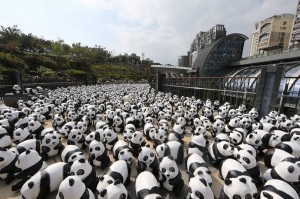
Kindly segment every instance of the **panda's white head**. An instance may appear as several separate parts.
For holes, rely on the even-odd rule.
[[[225,186],[224,184],[221,194],[222,196],[224,192],[228,198],[236,198],[255,199],[257,196],[257,188],[255,184],[255,182],[252,178],[248,176],[243,175],[236,178],[232,178],[225,180]]]
[[[140,153],[139,151],[138,159],[139,161],[144,162],[148,164],[152,163],[156,158],[156,157],[151,148],[146,146],[144,146],[143,148],[142,146]]]
[[[58,191],[56,198],[57,199],[77,198],[80,198],[87,190],[85,185],[78,176],[69,176],[63,180],[60,185]]]
[[[114,181],[116,182],[110,184],[104,189],[99,193],[100,198],[107,199],[127,199],[128,192],[124,185],[118,180]]]
[[[186,124],[186,119],[183,117],[178,117],[176,121],[176,124],[183,126],[187,125]]]
[[[210,198],[214,198],[213,192],[212,191],[210,187],[205,179],[198,176],[194,176],[196,177],[190,178],[188,188],[187,198],[192,199],[201,199]]]
[[[252,124],[252,119],[248,116],[243,116],[241,120],[240,119],[240,123],[239,123],[241,127],[245,128],[249,128]]]
[[[213,128],[217,130],[219,132],[221,132],[225,127],[224,122],[223,121],[218,119],[219,120],[216,120],[213,124]]]
[[[276,119],[278,123],[282,122],[283,120],[287,120],[287,116],[285,114],[281,113],[282,114],[278,114],[275,119]]]
[[[104,175],[100,177],[99,178],[99,182],[98,182],[95,194],[96,198],[101,198],[100,195],[100,194],[109,184],[113,184],[115,182],[114,178],[113,178],[109,175]]]
[[[153,124],[154,122],[153,118],[150,116],[146,117],[145,117],[144,121],[145,123],[149,123]]]
[[[284,130],[289,132],[293,127],[293,122],[292,121],[287,119],[288,120],[282,120],[282,122],[280,122],[280,127]]]
[[[70,111],[67,113],[67,117],[68,121],[73,121],[77,119],[78,118],[78,114],[74,111]]]
[[[160,141],[162,144],[166,139],[167,141],[168,133],[165,129],[161,128],[159,128],[156,133],[155,135],[155,139]]]
[[[133,163],[132,162],[132,153],[130,149],[129,148],[125,148],[121,150],[118,155],[118,159],[120,160],[124,160],[129,164]]]
[[[202,122],[203,123],[203,127],[207,130],[211,130],[212,126],[211,122],[207,119]]]
[[[111,127],[106,128],[103,132],[103,142],[105,143],[110,142],[117,138],[117,134],[115,133]]]
[[[100,141],[94,140],[90,143],[89,149],[89,153],[91,156],[91,154],[95,155],[99,156],[97,155],[102,155],[105,151],[105,147],[103,143]]]
[[[80,159],[75,161],[74,161],[70,169],[70,173],[71,175],[75,175],[79,177],[82,181],[86,179],[92,171],[93,169],[91,165],[83,158]]]
[[[278,113],[277,111],[270,111],[271,112],[267,115],[271,118],[274,119],[277,117]]]
[[[246,169],[250,169],[254,168],[257,164],[255,157],[251,154],[252,152],[253,151],[241,150],[237,152],[236,158],[245,168]]]
[[[204,178],[210,187],[211,185],[212,187],[212,182],[211,171],[209,170],[210,169],[204,166],[200,166],[202,167],[199,167],[196,169],[195,170],[193,174],[193,175],[198,177],[200,178]]]
[[[195,135],[199,135],[203,134],[204,137],[207,137],[207,133],[206,129],[202,126],[197,126],[199,127],[196,127],[195,131],[193,133],[194,137]]]
[[[158,126],[158,128],[162,128],[166,130],[167,131],[168,131],[169,125],[167,120],[160,120]]]
[[[57,126],[61,125],[64,121],[64,119],[62,115],[60,114],[55,114],[52,120],[52,126]]]
[[[219,142],[224,141],[230,142],[230,139],[228,135],[224,133],[219,133],[221,134],[217,134],[215,138],[215,142]]]
[[[196,118],[193,120],[193,124],[196,128],[197,127],[202,125],[202,121],[198,118]]]
[[[126,128],[128,129],[125,129],[123,133],[123,137],[124,141],[129,142],[131,139],[135,130],[130,128]]]
[[[253,147],[257,148],[262,145],[262,141],[261,138],[262,140],[261,136],[256,133],[251,133],[247,135],[245,141],[247,143],[250,145],[255,146]]]
[[[5,148],[0,147],[0,168],[2,168],[10,163],[14,160],[17,155],[11,151]]]
[[[229,137],[232,144],[237,145],[241,144],[244,141],[246,133],[244,129],[242,128],[235,128],[234,130],[230,132]]]
[[[46,134],[44,136],[42,140],[42,146],[55,146],[59,144],[60,142],[60,135],[55,131],[51,131]]]
[[[252,119],[258,118],[258,111],[255,109],[251,109],[249,112],[250,117],[254,118]]]
[[[145,143],[145,140],[143,136],[143,133],[139,131],[135,131],[132,136],[131,141],[133,143],[141,145],[144,141]]]
[[[68,136],[68,140],[75,141],[77,141],[81,139],[83,135],[83,134],[80,129],[77,128],[79,127],[75,127],[75,128],[71,130]]]
[[[295,183],[299,183],[300,181],[300,160],[296,158],[294,158],[293,161],[283,161],[279,163],[274,167],[273,167],[271,172],[275,172],[274,171],[284,180],[288,182]]]
[[[228,113],[228,116],[231,118],[233,118],[237,116],[237,110],[233,109],[230,109]]]
[[[63,125],[61,129],[59,129],[59,132],[62,137],[67,137],[72,129],[75,128],[75,122],[68,122],[64,125]]]
[[[225,141],[220,141],[222,142],[217,143],[217,147],[219,152],[224,156],[227,157],[233,155],[234,149],[234,148],[229,142]]]
[[[163,157],[161,161],[160,160],[159,169],[160,171],[166,178],[171,179],[175,178],[178,174],[180,172],[178,168],[177,164],[173,158],[172,156],[166,156],[168,157]]]
[[[173,131],[179,134],[184,134],[185,129],[183,125],[177,124],[176,123],[173,127]]]
[[[86,132],[88,128],[88,126],[86,122],[80,121],[76,124],[76,126],[80,131],[82,134]]]
[[[35,120],[31,120],[30,122],[29,120],[28,126],[28,130],[32,132],[36,130],[42,126],[42,125],[39,121]]]
[[[294,123],[300,122],[300,115],[298,114],[296,114],[292,116],[291,115],[290,120]]]
[[[118,126],[123,125],[123,121],[121,117],[119,116],[114,116],[113,120],[113,124],[114,126]]]
[[[22,170],[26,169],[31,167],[42,160],[41,156],[39,155],[37,151],[33,150],[29,150],[22,152],[18,157],[18,159],[15,165],[18,168]]]
[[[31,134],[30,133],[27,128],[16,128],[18,129],[14,130],[13,135],[13,141],[16,142],[21,142],[26,139],[27,136]]]

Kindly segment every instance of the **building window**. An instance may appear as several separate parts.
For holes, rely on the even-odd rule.
[[[283,25],[286,25],[288,23],[285,21],[284,20]]]

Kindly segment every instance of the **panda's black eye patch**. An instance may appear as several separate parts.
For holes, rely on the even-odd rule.
[[[111,133],[106,134],[109,136],[111,136]]]
[[[197,191],[196,190],[195,194],[197,198],[204,199],[204,198],[201,192]]]
[[[91,152],[94,150],[91,148],[88,150]]]
[[[77,175],[84,175],[84,173],[85,173],[83,169],[79,169],[77,172]]]
[[[171,172],[175,172],[175,168],[174,167],[170,167],[169,170]]]
[[[165,173],[166,171],[166,169],[164,168],[162,168],[162,172]]]
[[[100,151],[100,147],[96,147],[95,150]]]
[[[76,137],[76,135],[73,135],[72,138],[75,139]]]
[[[224,150],[228,149],[228,147],[229,147],[226,143],[223,147]]]
[[[234,194],[233,199],[241,199],[241,196],[237,195],[235,195]]]
[[[20,133],[16,133],[16,136],[20,136],[21,134]]]
[[[248,164],[250,164],[250,160],[246,157],[244,157],[243,160]]]
[[[154,157],[154,153],[151,152],[150,155],[150,157]]]

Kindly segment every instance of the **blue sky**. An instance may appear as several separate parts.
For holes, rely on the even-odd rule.
[[[135,53],[140,56],[145,52],[145,56],[163,64],[177,64],[178,56],[186,54],[193,39],[199,31],[206,31],[216,24],[224,24],[227,30],[227,34],[238,32],[244,34],[250,38],[251,33],[254,29],[254,25],[256,21],[262,20],[275,14],[290,13],[295,14],[296,10],[297,0],[47,0],[0,0],[0,25],[7,26],[17,25],[25,33],[32,33],[37,36],[52,40],[62,39],[69,44],[80,42],[84,45],[93,46],[96,44],[105,47],[116,55],[126,53]],[[244,56],[248,54],[250,41],[248,40],[245,45]]]

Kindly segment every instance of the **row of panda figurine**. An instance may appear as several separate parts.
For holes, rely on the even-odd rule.
[[[198,150],[200,156],[202,156],[206,154],[206,152],[214,164],[215,162],[216,166],[218,164],[227,157],[231,157],[233,154],[234,149],[233,146],[234,144],[236,148],[242,147],[239,145],[248,138],[248,143],[252,143],[253,145],[251,146],[259,146],[256,148],[260,150],[261,152],[262,150],[260,149],[263,143],[267,145],[262,147],[265,147],[262,149],[265,149],[269,147],[275,147],[278,143],[279,145],[282,141],[286,141],[282,139],[284,138],[282,137],[288,137],[289,141],[293,140],[297,140],[297,138],[300,139],[297,136],[298,134],[296,130],[294,132],[291,128],[284,133],[277,130],[277,134],[275,133],[274,132],[274,128],[279,128],[277,127],[283,126],[287,127],[290,125],[287,125],[286,119],[281,119],[280,123],[276,118],[279,115],[277,114],[275,118],[271,117],[270,115],[275,115],[274,112],[271,112],[269,115],[269,117],[274,119],[267,120],[269,119],[266,117],[262,118],[260,123],[254,123],[254,118],[250,116],[247,116],[247,115],[241,118],[234,118],[230,119],[229,123],[225,126],[225,128],[230,129],[230,127],[234,126],[233,123],[237,123],[240,125],[234,128],[230,131],[229,135],[229,137],[227,132],[227,134],[222,132],[222,131],[216,133],[215,138],[216,136],[216,140],[220,140],[215,142],[210,144],[211,145],[206,146],[207,142],[207,138],[206,129],[210,130],[213,128],[209,125],[204,126],[206,125],[204,124],[209,124],[209,122],[211,122],[204,118],[204,120],[202,117],[202,120],[197,120],[201,122],[202,123],[198,126],[194,125],[193,127],[197,127],[198,128],[194,128],[192,140],[189,144],[189,149],[187,150],[190,150],[189,154],[196,154]],[[178,117],[173,117],[173,131],[169,134],[168,139],[169,137],[169,142],[165,143],[163,142],[167,142],[165,140],[161,142],[157,142],[156,147],[157,150],[156,151],[158,156],[160,156],[159,154],[161,153],[163,157],[170,154],[171,153],[173,157],[164,158],[161,160],[161,164],[163,161],[165,165],[172,165],[172,166],[168,166],[167,169],[165,167],[165,170],[174,170],[176,174],[173,176],[179,184],[176,184],[175,186],[176,188],[174,190],[182,190],[176,186],[182,187],[181,186],[182,182],[182,178],[181,180],[176,179],[181,175],[178,172],[178,166],[176,171],[176,165],[181,163],[183,159],[183,155],[178,155],[179,153],[178,154],[179,150],[181,154],[182,148],[182,144],[179,143],[179,144],[176,142],[179,141],[182,143],[184,142],[182,140],[184,136],[178,136],[183,134],[182,127],[184,128],[185,125],[187,125],[187,121],[189,120],[185,120],[187,119],[181,116],[185,116],[179,114]],[[115,129],[109,126],[105,128],[105,124],[104,126],[102,121],[102,124],[101,121],[97,121],[100,123],[98,123],[100,128],[99,128],[96,130],[102,129],[103,131],[102,133],[100,130],[99,135],[99,139],[104,141],[105,142],[105,146],[108,142],[109,143],[111,144],[107,145],[108,148],[107,149],[110,150],[114,147],[117,142],[121,143],[121,148],[126,145],[124,143],[120,142],[122,140],[120,140],[115,143],[111,143],[109,142],[112,141],[114,142],[114,138],[111,140],[111,137],[113,137],[115,136],[111,136]],[[231,181],[231,183],[229,183],[230,181],[225,177],[225,184],[223,189],[224,190],[223,195],[221,192],[221,197],[227,198],[226,197],[232,198],[237,194],[231,194],[234,192],[234,188],[231,188],[231,189],[227,187],[226,189],[225,186],[230,186],[231,184],[236,184],[240,185],[242,183],[246,184],[248,184],[243,182],[244,180],[245,182],[244,178],[243,178],[236,176],[233,178],[228,178],[231,179]],[[63,128],[60,129],[56,129],[59,131],[55,133],[54,134],[53,131],[49,131],[53,133],[45,133],[45,134],[41,132],[42,133],[38,133],[35,135],[39,135],[42,140],[44,139],[47,134],[49,136],[47,140],[46,138],[45,141],[46,143],[48,139],[49,141],[50,146],[53,146],[53,148],[50,147],[50,150],[42,146],[42,149],[47,149],[44,151],[48,151],[48,153],[53,150],[57,150],[57,146],[55,149],[56,143],[54,145],[52,141],[53,137],[59,137],[60,130],[63,129]],[[166,189],[172,191],[174,187],[174,180],[171,179],[174,179],[169,177],[166,175],[171,175],[169,174],[163,175],[164,172],[160,171],[159,174],[160,174],[159,179],[159,181],[163,182],[162,184]],[[282,153],[283,152],[276,149],[275,149],[273,154],[271,150],[267,152],[265,157],[269,157],[270,158],[265,158],[265,164],[268,165],[268,164],[274,166],[274,167],[276,166],[274,162],[274,164],[269,164],[275,160],[272,159],[275,159],[279,157],[282,157],[281,153]],[[251,163],[255,162],[249,158],[247,161],[246,155],[253,154],[255,153],[255,149],[254,152],[251,150],[249,150],[248,151],[249,147],[248,145],[246,149],[248,150],[241,150],[238,152],[241,154],[237,154],[236,157],[239,160],[245,160],[246,163],[250,161],[250,163]],[[196,176],[189,176],[191,177],[190,182],[192,184],[197,182],[199,184],[200,181],[203,184],[201,185],[205,185],[205,183],[203,182],[207,182],[206,185],[209,184],[211,184],[211,180],[210,182],[209,179],[206,175],[206,179],[205,177],[200,177],[200,179],[196,180],[192,177],[194,177]],[[53,127],[57,128],[55,127],[61,128],[58,126],[60,125],[55,125],[64,120],[64,118],[61,114],[61,116],[58,116],[54,115],[52,122]],[[224,115],[224,109],[220,108],[220,110],[218,116],[220,116],[222,117],[215,117],[215,122],[213,123],[221,123],[218,121],[222,121],[222,118],[225,119],[220,115]],[[81,120],[82,123],[77,126],[77,128],[80,127],[84,127],[84,121],[88,122],[86,124],[88,127],[89,123],[89,118],[85,119],[84,118],[86,117],[82,117]],[[154,113],[154,117],[159,118],[160,118],[160,121],[164,121],[164,118],[160,112],[161,111],[158,111],[156,116]],[[245,194],[245,198],[247,195],[248,199],[250,196],[254,198],[255,193],[255,189],[251,189],[252,192],[253,190],[253,193],[249,193]],[[199,196],[196,196],[201,194],[198,193],[206,193],[205,191],[201,191],[203,192],[196,190],[197,194],[196,193],[192,196],[190,197],[194,198]],[[97,159],[95,153],[93,156],[93,154],[88,158],[93,160]],[[106,115],[110,114],[115,115],[111,113],[114,110],[110,109],[108,112],[106,109]],[[210,102],[208,101],[205,106],[204,109],[208,108],[206,107],[211,107]],[[149,137],[148,139],[153,139],[152,135],[151,137],[150,135],[152,134],[147,134],[145,133],[148,131],[144,131],[145,135],[146,134],[146,138],[147,138],[147,135],[149,135]],[[136,125],[133,127],[139,127],[139,122],[133,122],[131,123]],[[180,112],[177,110],[180,109],[178,106],[174,105],[176,112]],[[189,193],[191,193],[190,191],[191,189],[193,193],[193,188],[196,186],[191,186],[193,187],[189,187]],[[164,131],[163,127],[158,129],[156,130],[158,131]],[[241,141],[234,141],[236,140],[238,139],[235,139],[240,137],[242,137]],[[297,126],[297,122],[293,122],[293,126]],[[192,108],[188,106],[187,105],[186,109],[190,110]],[[162,127],[163,126],[165,125],[165,122],[160,122],[159,125],[163,123]],[[70,146],[72,146],[71,144],[76,144],[74,146],[76,145],[77,147],[76,143],[73,143],[69,142]],[[237,170],[242,167],[239,166],[236,166],[236,168]],[[12,120],[8,120],[11,118],[5,118],[10,122],[12,122]],[[296,121],[297,121],[297,115],[296,115],[292,118],[296,118]],[[168,133],[166,128],[165,131],[163,134]],[[278,140],[279,143],[274,142],[273,140]],[[291,147],[290,151],[296,151]],[[58,152],[54,155],[62,153],[63,155],[62,151],[60,152]],[[201,170],[199,172],[201,174],[205,173]],[[241,121],[242,120],[244,122],[236,122],[237,120]],[[23,122],[20,122],[20,124],[19,121],[15,123],[19,123],[18,125],[19,125]],[[283,159],[282,159],[276,163],[282,162]],[[228,108],[228,112],[233,109]],[[105,123],[109,124],[109,121],[107,120]],[[176,146],[176,143],[178,146],[179,147],[174,147],[173,145],[175,145]],[[237,178],[241,178],[239,179],[241,180],[235,181]],[[298,164],[297,161],[296,161],[294,166]],[[241,191],[240,191],[242,193],[240,193],[241,195],[245,192]],[[131,121],[133,121],[136,119],[132,118]],[[22,140],[20,143],[26,142]],[[67,150],[67,147],[63,149],[63,150]],[[245,173],[244,171],[240,171],[241,173]],[[226,174],[222,175],[222,176],[226,176],[228,175]],[[156,135],[156,132],[153,132],[153,134]],[[161,93],[157,95],[164,95]],[[14,113],[10,115],[17,115]],[[226,168],[226,166],[221,166],[224,168]],[[294,173],[294,176],[298,177],[296,173],[296,176]],[[252,151],[252,152],[248,154],[249,151]],[[248,177],[245,177],[247,183],[247,178]],[[292,169],[289,169],[289,171],[292,171]],[[128,126],[130,123],[131,122],[128,122]],[[251,125],[251,131],[249,130],[250,128]],[[91,144],[91,143],[95,141],[91,141],[90,146]],[[243,154],[242,155],[242,151],[245,153]],[[192,156],[193,157],[192,159],[196,158],[193,156]],[[208,172],[209,173],[208,169],[206,172],[206,173]],[[223,106],[229,106],[227,105],[229,104],[225,105]],[[20,119],[25,119],[21,117]],[[268,121],[267,123],[263,121]],[[243,127],[241,128],[239,130],[239,127]],[[71,131],[70,129],[70,133],[73,129],[73,127]],[[79,140],[80,142],[80,140],[82,136],[81,136]],[[256,143],[257,141],[261,141],[257,143]],[[83,147],[79,147],[78,147],[79,149]],[[296,170],[294,169],[292,173]],[[197,121],[195,118],[194,121]],[[275,119],[277,122],[274,122]],[[290,135],[291,136],[286,136],[286,135]],[[298,158],[299,158],[299,156],[295,157]],[[121,159],[122,159],[122,157],[118,158]],[[278,169],[281,170],[285,170],[283,169]],[[245,125],[241,125],[245,123]],[[96,138],[96,134],[95,132],[95,136]],[[125,139],[125,135],[124,133],[124,137]],[[81,153],[79,152],[77,149],[77,152]],[[290,158],[292,157],[288,157],[286,158]],[[228,159],[228,161],[230,160],[232,159]],[[266,193],[263,195],[267,195]],[[108,106],[106,107],[109,107],[109,103]],[[179,133],[180,128],[181,130]],[[112,134],[109,136],[107,135]],[[232,179],[236,179],[234,180],[233,181]],[[126,127],[125,125],[124,129]],[[84,130],[83,134],[85,132]],[[73,136],[72,134],[71,138]],[[245,146],[243,147],[245,148],[246,146]],[[141,153],[140,151],[139,155]],[[50,154],[49,158],[51,156]],[[224,165],[224,164],[225,163],[221,164]],[[296,171],[298,171],[297,168]],[[198,172],[198,171],[196,172],[197,174]],[[203,179],[203,178],[205,179],[204,181]],[[233,186],[235,187],[237,185]],[[20,116],[20,111],[19,114]],[[90,113],[89,111],[88,114]],[[57,114],[59,115],[58,112]],[[275,125],[278,124],[277,126]],[[6,126],[7,127],[10,125]],[[269,127],[272,126],[271,128]],[[84,129],[86,128],[81,128]],[[264,131],[267,130],[269,131]],[[103,132],[106,131],[105,133]],[[291,131],[293,132],[288,132]],[[279,134],[281,135],[276,135]],[[174,139],[176,140],[171,140]],[[82,140],[81,141],[83,144]],[[162,144],[161,146],[159,145]],[[288,145],[289,146],[292,144]],[[70,150],[71,151],[74,149]],[[115,160],[118,161],[120,160]],[[131,162],[126,162],[129,163]],[[188,169],[188,164],[187,167]],[[125,102],[124,104],[126,104]],[[134,110],[133,108],[132,110]],[[8,111],[7,113],[9,113]],[[147,118],[146,116],[145,118]],[[165,119],[167,119],[166,117]],[[141,126],[143,126],[142,124]],[[5,129],[4,127],[3,129]],[[271,134],[270,132],[271,130]],[[23,134],[22,132],[21,134]],[[130,135],[129,133],[128,135]],[[86,140],[88,140],[87,138]],[[99,142],[98,140],[97,142]],[[80,143],[79,141],[78,143]],[[282,148],[284,148],[283,146]],[[76,149],[74,150],[76,151]],[[278,153],[279,151],[280,153]],[[174,159],[175,156],[175,160]],[[173,162],[175,161],[175,163]],[[68,163],[70,163],[69,161]],[[142,165],[141,167],[143,167]],[[172,167],[172,169],[170,168]],[[241,170],[243,169],[239,169]],[[176,172],[177,170],[177,174]],[[241,183],[239,184],[237,183]],[[208,187],[207,185],[206,187]],[[269,192],[268,194],[270,194]],[[180,104],[179,106],[180,107]],[[147,116],[147,113],[146,114]],[[108,116],[107,118],[108,119]],[[286,122],[283,122],[284,121]],[[26,125],[26,122],[25,123]],[[269,124],[271,125],[268,125]],[[259,129],[261,130],[258,130]],[[6,132],[7,134],[7,131]],[[254,133],[251,133],[252,132]],[[285,135],[282,135],[283,134]],[[279,137],[281,138],[278,138]],[[155,140],[154,141],[155,143]],[[106,145],[105,147],[106,148]],[[269,155],[270,154],[272,155]],[[126,157],[125,158],[126,160]],[[221,173],[221,170],[220,171]],[[166,174],[166,171],[165,172]],[[239,175],[239,172],[238,173]],[[202,179],[202,182],[201,180]],[[299,182],[299,179],[298,180]]]

